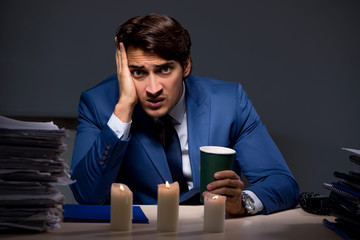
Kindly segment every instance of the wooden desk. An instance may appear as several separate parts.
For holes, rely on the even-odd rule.
[[[239,218],[227,219],[225,223],[225,233],[203,233],[203,206],[180,206],[179,217],[179,232],[175,233],[165,233],[157,232],[156,228],[157,208],[156,206],[143,205],[142,209],[150,220],[150,224],[132,224],[133,228],[132,232],[118,232],[110,231],[110,223],[62,223],[60,229],[48,233],[26,234],[0,234],[0,239],[12,239],[16,240],[21,239],[27,240],[32,239],[40,240],[44,239],[49,240],[58,239],[73,240],[89,240],[94,239],[98,240],[105,239],[142,239],[146,240],[159,239],[183,239],[187,240],[198,239],[215,240],[224,239],[228,240],[233,239],[249,239],[253,240],[262,239],[289,239],[293,240],[300,239],[325,239],[329,240],[334,239],[342,239],[332,231],[326,228],[322,223],[323,218],[333,221],[334,217],[313,215],[305,212],[300,208],[285,211],[265,216],[261,215]]]

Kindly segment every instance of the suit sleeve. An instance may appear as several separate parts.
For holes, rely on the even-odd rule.
[[[117,136],[110,128],[107,124],[108,119],[103,116],[100,116],[92,99],[85,91],[80,97],[78,125],[71,167],[72,173],[72,179],[77,181],[70,186],[74,196],[78,203],[83,204],[103,204],[109,201],[109,193],[111,188],[111,184],[115,181],[124,156],[128,141],[121,141]]]
[[[264,209],[262,213],[266,214],[294,207],[298,204],[299,188],[283,157],[264,126],[246,94],[240,85],[238,89],[237,112],[237,134],[234,148],[237,152],[236,154],[235,169],[239,172],[243,173],[251,185],[247,189],[255,193],[264,205]]]

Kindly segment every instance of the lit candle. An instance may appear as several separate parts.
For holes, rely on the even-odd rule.
[[[179,186],[178,182],[170,184],[166,181],[167,183],[158,185],[158,200],[157,223],[157,227],[158,231],[167,232],[176,232],[178,229],[179,205]]]
[[[113,183],[111,187],[111,230],[120,231],[131,231],[132,227],[132,211],[133,195],[130,189],[126,185],[117,183]]]
[[[204,231],[207,232],[224,232],[225,218],[225,207],[226,197],[224,196],[214,194],[206,192],[205,196],[204,207]]]

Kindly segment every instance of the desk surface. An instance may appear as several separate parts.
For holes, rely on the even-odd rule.
[[[110,231],[110,223],[61,223],[61,229],[54,230],[46,233],[26,234],[0,234],[0,238],[5,239],[12,239],[16,240],[21,239],[35,239],[39,240],[44,239],[48,240],[59,239],[64,239],[68,240],[73,239],[80,240],[84,239],[88,240],[95,239],[99,240],[104,239],[142,239],[146,240],[153,239],[184,239],[188,240],[197,239],[215,240],[224,239],[252,239],[250,240],[259,239],[325,239],[329,240],[334,239],[342,239],[332,231],[326,228],[322,223],[323,218],[333,221],[335,217],[325,216],[319,216],[306,213],[300,208],[285,211],[268,215],[261,215],[238,218],[227,219],[225,223],[225,233],[207,233],[203,232],[203,206],[180,206],[179,215],[179,231],[176,233],[164,233],[156,231],[157,207],[149,205],[140,206],[149,219],[150,224],[132,224],[133,228],[131,232],[120,232]]]

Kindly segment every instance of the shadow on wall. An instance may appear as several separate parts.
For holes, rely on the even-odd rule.
[[[296,137],[272,132],[271,135],[281,152],[300,187],[300,192],[315,192],[324,195],[328,195],[330,192],[323,187],[323,183],[327,182],[328,183],[333,181],[336,179],[333,175],[334,171],[346,172],[352,168],[352,164],[348,159],[348,153],[340,148],[349,146],[340,146],[323,139],[314,136],[312,137]]]

